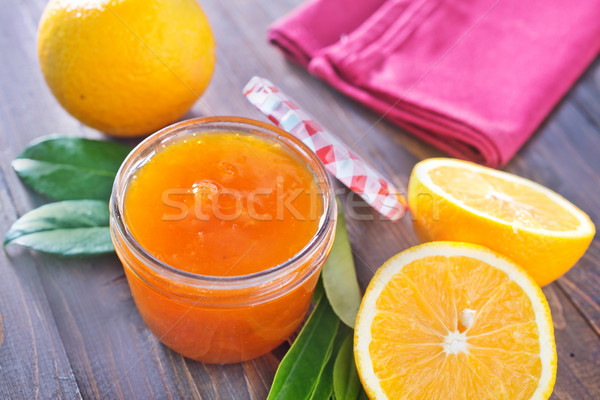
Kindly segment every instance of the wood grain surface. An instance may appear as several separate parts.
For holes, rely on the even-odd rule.
[[[162,346],[144,325],[135,307],[119,261],[114,255],[85,259],[60,259],[11,246],[0,254],[0,399],[113,399],[264,399],[287,344],[256,360],[228,366],[206,365],[186,359]],[[443,155],[439,151],[411,137],[288,62],[265,39],[267,25],[299,4],[299,0],[200,0],[212,24],[217,43],[217,67],[208,91],[184,118],[217,115],[236,115],[265,120],[241,95],[241,88],[254,75],[262,75],[272,80],[400,187],[406,189],[411,168],[422,158]],[[60,107],[46,87],[36,59],[36,27],[45,3],[41,0],[1,0],[0,29],[0,229],[2,235],[17,218],[46,200],[25,189],[9,164],[31,139],[52,133],[99,138],[107,138],[73,119]],[[596,225],[600,225],[600,60],[595,62],[505,170],[533,179],[565,196],[588,213]],[[596,238],[582,260],[560,280],[544,288],[552,310],[558,350],[558,375],[552,400],[600,399],[600,240]],[[390,256],[417,243],[408,217],[397,223],[380,220],[378,215],[351,193],[345,192],[346,209],[352,201],[360,218],[347,217],[361,286],[365,288],[376,269]]]

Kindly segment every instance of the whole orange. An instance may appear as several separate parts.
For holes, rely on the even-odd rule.
[[[38,28],[38,55],[42,71],[47,83],[55,97],[68,112],[83,123],[111,135],[123,137],[138,136],[151,133],[171,123],[183,115],[203,93],[209,82],[215,65],[215,44],[207,18],[196,0],[51,0],[44,11]]]

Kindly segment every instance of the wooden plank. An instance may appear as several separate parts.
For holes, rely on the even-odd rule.
[[[582,77],[576,86],[572,97],[574,101],[584,112],[589,121],[595,125],[600,131],[600,59],[597,59]]]
[[[599,399],[600,397],[600,351],[600,342],[596,334],[573,306],[558,285],[552,284],[544,288],[544,292],[550,304],[555,332],[558,357],[558,363],[557,380],[551,400]]]
[[[35,262],[30,253],[22,249],[11,248],[0,254],[0,333],[0,398],[28,399],[53,398],[81,399],[78,384],[68,359],[38,272],[44,266]],[[17,180],[9,166],[3,163],[0,172],[0,185],[3,189],[0,193],[0,232],[6,232],[11,224],[31,203],[24,190],[7,190],[10,186],[9,181],[15,184]],[[4,130],[11,117],[0,110],[0,130]],[[11,147],[5,148],[5,152],[10,153]]]
[[[38,267],[26,251],[17,252],[10,255],[3,253],[0,257],[0,324],[0,398],[28,399],[41,398],[54,398],[77,399],[81,398],[76,378],[72,371],[57,329],[37,271]],[[4,210],[14,210],[3,191],[0,202]],[[3,232],[8,228],[5,219],[0,226]]]
[[[21,249],[11,248],[0,255],[0,341],[0,397],[15,399],[47,399],[54,398],[81,399],[78,384],[69,362],[38,272],[44,265],[39,265],[29,252]],[[0,79],[2,90],[0,99],[0,151],[4,161],[0,167],[0,232],[5,233],[12,222],[32,206],[32,202],[8,163],[21,148],[20,144],[28,135],[21,132],[25,123],[33,121],[35,117],[22,98],[34,94],[24,92],[24,88],[31,88],[30,82],[39,80],[40,75],[23,73],[36,67],[35,48],[20,47],[20,43],[33,43],[35,36],[35,23],[23,8],[24,3],[3,4],[7,12],[0,13],[0,48],[3,54],[11,54],[0,63]],[[28,128],[33,128],[35,124],[29,124]]]

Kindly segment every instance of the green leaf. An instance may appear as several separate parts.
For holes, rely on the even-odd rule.
[[[319,277],[311,298],[311,302],[318,302],[323,294],[324,290],[323,286],[322,279],[323,278]]]
[[[51,136],[32,143],[11,164],[22,180],[36,191],[58,200],[87,199],[108,200],[112,189],[113,182],[119,167],[132,148],[118,143],[105,141],[71,137]]]
[[[335,396],[336,400],[356,400],[360,394],[361,388],[361,384],[355,363],[353,352],[353,336],[350,332],[346,337],[338,353],[335,363],[333,373],[333,383]]]
[[[65,256],[81,256],[108,253],[114,251],[109,229],[109,202],[97,200],[71,200],[47,204],[31,211],[23,216],[13,224],[5,236],[4,245],[14,243],[47,253]]]
[[[340,324],[339,320],[331,308],[325,296],[321,296],[313,312],[297,338],[279,366],[269,393],[268,400],[300,400],[309,399],[330,356],[338,328]]]
[[[333,344],[332,351],[327,363],[318,379],[316,386],[309,400],[329,400],[333,395],[333,371],[336,358],[340,348],[350,329],[341,323]]]
[[[355,271],[354,262],[341,202],[337,198],[338,204],[338,218],[335,238],[331,252],[323,267],[322,275],[325,292],[334,311],[343,322],[350,327],[354,328],[355,321],[361,300],[361,295]]]

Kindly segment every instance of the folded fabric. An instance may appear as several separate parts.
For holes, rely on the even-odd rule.
[[[359,101],[402,128],[454,156],[496,167],[504,165],[526,141],[600,50],[600,0],[429,0],[310,0],[274,23],[269,30],[269,39],[289,57],[342,92]]]

